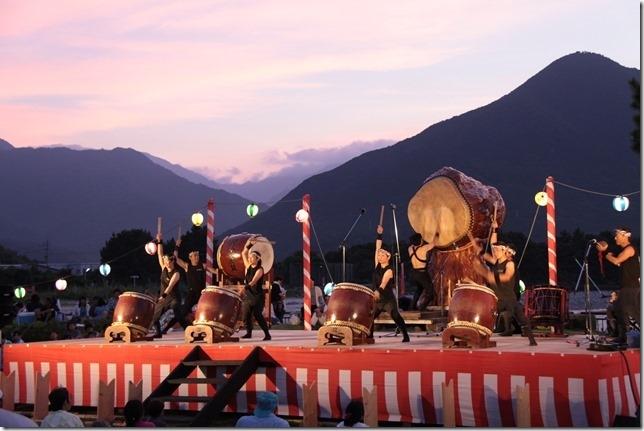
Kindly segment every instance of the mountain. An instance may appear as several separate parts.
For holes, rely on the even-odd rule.
[[[190,216],[199,209],[204,213],[209,198],[214,197],[216,203],[215,232],[230,229],[245,219],[246,199],[224,191],[192,183],[155,164],[144,155],[132,149],[96,150],[77,151],[64,148],[15,148],[0,153],[0,201],[4,203],[0,212],[0,244],[32,258],[43,260],[47,243],[49,261],[95,262],[100,259],[99,251],[112,234],[124,229],[144,228],[155,234],[157,216],[163,217],[164,238],[176,237],[179,224],[183,226],[183,233],[190,227]]]
[[[0,139],[0,151],[12,150],[14,148],[10,143],[3,139]]]
[[[611,208],[612,197],[576,190],[565,185],[607,194],[629,193],[640,190],[640,157],[630,149],[629,135],[633,127],[629,79],[639,79],[640,70],[624,67],[601,55],[590,53],[574,53],[556,60],[513,91],[490,104],[432,125],[418,134],[389,147],[365,153],[332,170],[308,178],[267,211],[226,233],[245,231],[261,234],[276,242],[275,255],[281,257],[302,249],[301,227],[293,218],[305,193],[311,194],[311,212],[314,229],[311,248],[317,252],[315,232],[324,250],[335,250],[362,208],[367,210],[347,241],[349,245],[373,241],[381,205],[386,205],[385,240],[393,242],[393,213],[389,203],[397,206],[395,214],[401,239],[406,239],[411,232],[407,216],[407,203],[429,175],[444,166],[450,166],[499,190],[506,203],[507,215],[501,230],[529,232],[536,209],[534,194],[543,189],[546,177],[551,176],[562,184],[556,184],[556,219],[558,231],[579,228],[587,232],[599,232],[623,223],[640,231],[640,194],[631,196],[631,209],[620,214]],[[542,207],[531,239],[545,241],[545,212]]]

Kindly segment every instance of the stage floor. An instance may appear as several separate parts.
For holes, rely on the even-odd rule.
[[[529,347],[527,338],[492,336],[497,347],[485,349],[444,349],[439,334],[412,333],[411,343],[401,343],[401,337],[385,332],[375,332],[375,344],[347,347],[317,347],[317,331],[272,330],[272,341],[262,342],[262,331],[255,331],[255,339],[243,339],[236,343],[199,344],[214,359],[242,359],[256,346],[260,346],[268,357],[278,363],[275,368],[262,368],[249,380],[226,410],[240,412],[251,411],[255,401],[255,391],[268,390],[277,392],[280,400],[278,414],[295,417],[302,415],[302,385],[316,381],[318,385],[319,417],[324,418],[340,418],[349,399],[361,396],[362,388],[377,388],[379,421],[436,424],[443,424],[443,406],[441,383],[455,382],[456,425],[469,426],[512,426],[516,424],[516,388],[529,384],[532,426],[609,426],[615,414],[634,415],[640,395],[640,349],[630,349],[624,352],[599,352],[587,350],[587,338],[582,335],[559,338],[539,337],[537,346]],[[183,332],[174,331],[157,341],[107,344],[103,338],[6,345],[3,353],[3,371],[17,373],[15,402],[33,403],[35,375],[50,372],[50,386],[65,385],[73,392],[75,405],[95,406],[98,398],[98,381],[116,380],[115,404],[122,407],[127,399],[128,382],[142,382],[145,398],[194,346],[183,342]],[[211,395],[215,389],[203,384],[178,388],[178,395]],[[198,403],[182,403],[168,407],[184,409],[199,409]],[[226,374],[233,370],[223,366],[217,368],[217,374]]]

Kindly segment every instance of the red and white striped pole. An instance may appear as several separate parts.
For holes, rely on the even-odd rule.
[[[550,175],[546,180],[546,191],[548,199],[547,204],[547,240],[548,262],[548,273],[549,285],[553,286],[557,286],[557,260],[556,237],[555,201],[554,178]]]
[[[206,255],[206,263],[208,267],[214,267],[214,199],[210,198],[208,202],[207,207],[207,232]],[[206,285],[213,285],[213,275],[210,271],[206,271]]]
[[[302,222],[303,242],[303,274],[304,302],[303,306],[304,310],[304,329],[308,331],[312,330],[311,321],[311,295],[312,289],[311,268],[310,245],[310,194],[303,195],[302,205],[303,210],[307,212],[309,216]]]

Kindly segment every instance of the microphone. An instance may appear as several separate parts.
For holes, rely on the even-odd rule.
[[[390,203],[390,207],[395,210],[396,209],[396,205],[392,203]]]
[[[598,240],[593,238],[594,239],[592,239],[588,242],[591,244],[597,244],[598,242]]]
[[[366,209],[365,208],[361,208],[360,212],[362,213],[360,214],[364,214],[366,211]]]

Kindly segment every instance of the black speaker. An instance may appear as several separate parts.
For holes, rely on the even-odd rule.
[[[624,416],[620,415],[616,415],[612,427],[640,427],[640,418],[636,417]]]

